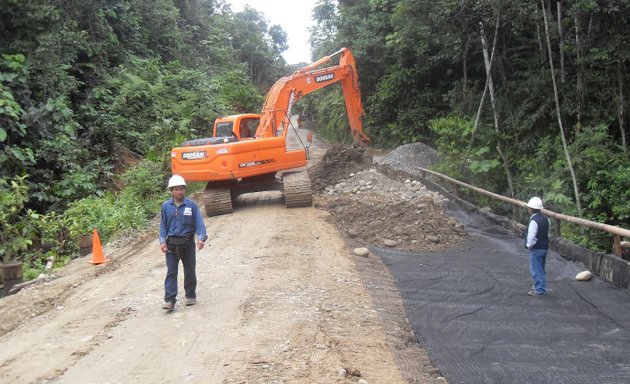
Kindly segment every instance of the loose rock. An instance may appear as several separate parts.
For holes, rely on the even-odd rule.
[[[398,243],[397,241],[389,239],[385,239],[383,242],[385,246],[390,247],[395,247]]]
[[[354,228],[350,228],[347,233],[350,238],[355,238],[359,236],[359,232]]]
[[[579,281],[587,281],[591,279],[592,277],[592,273],[589,271],[582,271],[576,275],[576,280]]]

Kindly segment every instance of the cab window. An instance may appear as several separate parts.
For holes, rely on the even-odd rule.
[[[228,137],[233,135],[233,123],[231,122],[221,122],[216,124],[216,137]]]
[[[256,118],[251,118],[249,119],[242,119],[240,123],[239,134],[240,138],[252,138],[255,136],[256,130],[259,124],[260,119]]]

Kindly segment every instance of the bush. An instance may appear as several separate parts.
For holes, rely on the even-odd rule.
[[[160,203],[167,197],[160,164],[152,161],[144,161],[129,170],[121,177],[125,183],[125,187],[123,191],[117,194],[109,193],[102,197],[91,197],[71,203],[65,214],[71,223],[71,233],[73,237],[92,233],[93,229],[97,228],[101,240],[106,241],[128,229],[140,229],[145,228],[149,220],[159,212]]]
[[[22,261],[25,253],[32,243],[32,227],[28,224],[31,220],[26,220],[32,216],[32,211],[25,209],[25,204],[28,198],[28,189],[25,176],[12,179],[0,178],[0,261],[5,262]]]

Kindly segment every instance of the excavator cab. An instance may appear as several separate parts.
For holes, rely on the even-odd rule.
[[[240,119],[239,128],[239,137],[242,141],[242,139],[250,139],[254,138],[258,126],[260,122],[260,117],[247,117]]]
[[[260,115],[256,114],[243,114],[239,115],[234,115],[217,118],[214,124],[213,135],[215,137],[234,137],[239,140],[246,139],[251,139],[255,137],[255,133],[257,128],[260,123]]]
[[[234,115],[216,118],[213,128],[212,137],[188,140],[182,143],[181,147],[190,147],[231,143],[243,140],[250,140],[254,138],[256,130],[260,122],[260,115],[254,114],[244,114],[240,115]]]

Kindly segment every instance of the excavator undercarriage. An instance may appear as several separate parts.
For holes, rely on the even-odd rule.
[[[204,207],[208,216],[216,216],[233,212],[233,204],[236,198],[242,194],[267,191],[280,191],[288,208],[304,207],[312,205],[313,196],[310,178],[305,170],[299,171],[284,171],[280,175],[276,174],[268,174],[257,176],[234,182],[208,182],[204,191],[203,198]]]

